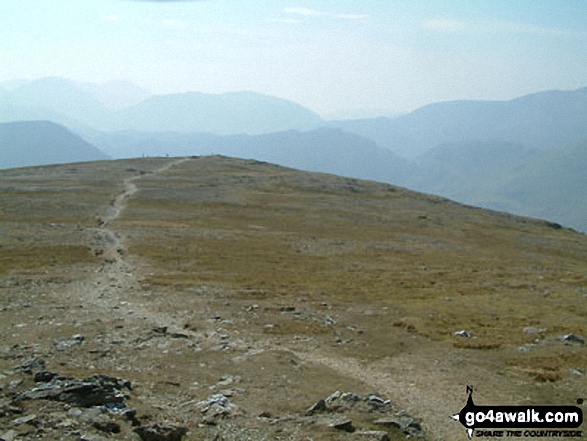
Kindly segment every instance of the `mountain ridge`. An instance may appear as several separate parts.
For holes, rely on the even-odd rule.
[[[64,127],[49,121],[25,121],[23,122],[0,123],[0,149],[2,153],[0,160],[0,168],[8,168],[54,164],[103,160],[111,158],[101,151]]]
[[[554,149],[587,137],[587,96],[582,88],[571,91],[546,91],[502,101],[462,100],[433,103],[417,109],[406,115],[393,118],[381,118],[350,121],[336,121],[329,124],[374,140],[381,146],[388,148],[405,157],[412,159],[440,144],[451,142],[459,142],[473,139],[488,140],[493,139],[524,144],[527,148]]]

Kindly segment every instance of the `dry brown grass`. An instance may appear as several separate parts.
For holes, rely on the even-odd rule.
[[[222,374],[242,375],[246,398],[235,397],[236,403],[249,406],[250,423],[255,427],[258,411],[298,412],[337,389],[366,393],[377,389],[393,393],[417,410],[439,418],[443,423],[464,404],[463,385],[475,382],[494,403],[506,396],[530,398],[535,404],[564,403],[574,398],[581,381],[569,371],[587,367],[587,354],[582,345],[561,343],[557,337],[570,332],[586,336],[587,236],[571,231],[553,229],[543,222],[481,210],[382,184],[319,174],[309,174],[258,162],[213,157],[190,160],[159,174],[147,173],[165,164],[165,158],[0,171],[0,228],[9,233],[0,236],[0,291],[34,297],[34,315],[26,308],[17,313],[16,295],[6,294],[5,326],[2,331],[13,344],[22,340],[48,347],[61,373],[86,376],[90,365],[114,375],[121,366],[137,385],[137,406],[140,412],[159,412],[145,403],[162,401],[169,403],[206,398]],[[125,239],[125,257],[137,278],[98,321],[77,296],[75,282],[102,270],[104,262],[93,250],[93,232],[111,200],[123,190],[123,180],[140,172],[147,171],[135,183],[138,187],[121,216],[107,227]],[[163,350],[155,344],[137,352],[136,346],[152,326],[136,311],[145,311],[160,319],[201,334],[203,350],[197,353],[182,340],[174,340]],[[52,338],[79,333],[82,322],[88,346],[99,351],[109,341],[125,341],[111,345],[109,355],[85,352],[53,353]],[[244,348],[213,351],[205,344],[223,331]],[[67,311],[52,309],[64,292],[74,299]],[[266,350],[237,363],[234,359],[259,346]],[[120,301],[133,303],[134,313],[120,316]],[[318,439],[333,439],[330,432],[305,431]],[[455,337],[453,332],[465,329],[473,335],[470,339]],[[538,336],[523,332],[526,327],[545,328]],[[17,328],[13,327],[29,319],[41,324]],[[3,287],[15,283],[29,283],[23,290]],[[162,376],[182,385],[181,389],[160,381]],[[519,351],[518,346],[532,346],[528,352]]]
[[[575,287],[587,284],[585,236],[566,230],[558,232],[539,222],[473,209],[435,198],[418,195],[386,185],[323,175],[309,175],[265,164],[237,163],[221,158],[208,158],[190,162],[166,177],[166,189],[156,187],[160,177],[143,180],[143,191],[134,199],[117,226],[128,233],[131,253],[144,257],[152,264],[153,275],[145,281],[155,286],[189,287],[212,282],[250,291],[268,293],[274,297],[303,297],[352,305],[358,303],[385,306],[403,316],[415,317],[417,322],[407,325],[411,330],[431,338],[451,339],[454,330],[467,329],[483,341],[457,344],[487,348],[525,343],[524,327],[537,324],[555,334],[562,331],[585,333],[585,307],[574,293]]]

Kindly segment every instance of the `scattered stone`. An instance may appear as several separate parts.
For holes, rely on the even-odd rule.
[[[386,431],[370,430],[363,430],[355,433],[355,437],[357,438],[376,441],[389,441],[390,439],[388,434]]]
[[[37,418],[37,416],[33,414],[31,415],[23,416],[16,419],[11,422],[11,425],[16,427],[25,424],[30,424],[34,423]]]
[[[13,430],[9,430],[1,435],[0,438],[3,441],[13,441],[19,434],[17,431]]]
[[[77,334],[69,338],[64,337],[56,339],[53,342],[54,346],[59,350],[64,350],[76,346],[81,345],[85,339],[83,335]]]
[[[108,433],[120,433],[121,430],[120,425],[110,420],[110,419],[104,410],[98,407],[94,407],[83,411],[79,414],[78,418],[83,421],[91,425],[97,429],[103,432]]]
[[[340,430],[351,433],[356,431],[354,430],[356,430],[352,423],[352,420],[351,420],[347,418],[340,418],[329,422],[328,426],[338,430]]]
[[[547,329],[543,328],[538,328],[529,326],[524,328],[523,331],[526,335],[534,336],[537,335],[543,335],[545,332],[546,334]]]
[[[152,328],[152,332],[156,334],[165,335],[167,334],[168,327],[167,326],[163,326],[159,327],[157,326]]]
[[[327,315],[325,318],[324,323],[325,326],[333,326],[337,323],[335,319],[330,316]]]
[[[23,384],[24,381],[22,379],[18,379],[9,382],[7,388],[8,390],[12,390]]]
[[[305,413],[306,416],[310,416],[317,412],[322,412],[327,410],[326,400],[322,399],[317,402],[308,408]]]
[[[386,406],[391,406],[391,401],[389,400],[385,400],[382,398],[376,395],[372,394],[372,395],[367,395],[366,400],[370,406],[371,406],[375,409],[379,409]]]
[[[583,345],[585,344],[585,340],[582,336],[570,333],[563,336],[561,338],[562,341],[567,342],[578,343]]]
[[[97,374],[89,378],[81,380],[64,377],[55,377],[49,382],[25,392],[16,397],[15,401],[36,400],[52,400],[64,402],[81,407],[87,407],[105,405],[109,405],[125,407],[124,403],[125,397],[123,389],[131,390],[130,382],[117,378],[101,374]]]
[[[39,357],[35,357],[28,360],[20,366],[14,370],[25,373],[30,374],[35,370],[45,370],[45,361]]]
[[[318,421],[331,427],[351,432],[356,431],[350,419],[345,418],[342,414],[348,411],[354,414],[358,412],[366,414],[378,413],[382,417],[374,421],[374,424],[386,427],[390,427],[401,430],[406,436],[417,438],[425,438],[421,425],[405,412],[395,412],[391,401],[376,394],[370,394],[363,396],[350,392],[336,391],[324,400],[320,400],[306,410],[305,414],[307,418],[319,412],[337,413],[330,418]],[[367,439],[382,440],[390,439],[384,430],[361,430],[355,434]]]
[[[471,335],[468,331],[462,330],[461,330],[453,333],[453,336],[457,337],[466,338],[470,338],[471,336]]]
[[[11,404],[9,400],[3,400],[1,401],[0,402],[0,417],[3,417],[12,414],[21,414],[23,413],[23,409],[16,407]]]
[[[52,372],[46,371],[36,372],[33,378],[36,383],[45,383],[49,382],[54,379],[57,375],[58,374]]]
[[[376,420],[374,423],[376,425],[380,425],[386,427],[391,427],[399,429],[406,434],[412,436],[412,437],[423,438],[422,427],[420,423],[416,421],[407,414],[405,413],[400,413],[393,416]]]
[[[232,403],[230,401],[224,394],[217,394],[211,396],[204,400],[197,403],[195,407],[201,412],[204,417],[204,423],[209,424],[216,424],[218,420],[231,417],[238,411],[238,407]]]
[[[331,404],[341,396],[341,392],[337,390],[328,397],[325,399],[326,403],[330,405]]]
[[[264,419],[270,418],[272,417],[271,413],[267,411],[263,411],[265,412],[261,412],[258,416],[258,418],[266,418]]]
[[[219,386],[228,386],[234,383],[240,383],[242,380],[240,376],[224,375],[226,376],[222,376],[217,384]]]
[[[187,432],[186,427],[165,427],[154,424],[150,426],[141,426],[134,429],[134,432],[138,434],[142,441],[180,441]]]
[[[93,434],[83,434],[79,439],[79,441],[107,441],[107,439],[101,436]]]

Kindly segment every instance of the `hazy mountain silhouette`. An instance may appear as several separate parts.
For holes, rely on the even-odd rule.
[[[330,126],[338,127],[373,140],[383,147],[388,148],[405,157],[413,158],[441,144],[475,140],[500,140],[523,144],[527,147],[541,149],[551,149],[560,147],[587,137],[587,88],[571,91],[547,91],[525,96],[508,101],[456,101],[430,104],[414,111],[407,115],[394,118],[382,118],[329,122]]]
[[[170,131],[187,132],[208,132],[222,135],[243,133],[256,134],[288,130],[311,130],[325,124],[319,115],[304,106],[284,99],[251,92],[234,92],[222,94],[207,94],[196,92],[150,96],[148,92],[131,83],[120,81],[101,84],[83,83],[54,77],[22,82],[14,82],[12,90],[0,92],[0,115],[3,121],[35,119],[44,119],[56,122],[85,133],[92,130],[111,131],[133,130],[152,132]]]
[[[113,134],[102,133],[91,140],[104,151],[116,158],[143,156],[182,156],[215,154],[260,160],[309,171],[317,171],[333,173],[352,177],[373,179],[388,182],[401,182],[405,181],[410,169],[408,162],[389,151],[378,147],[373,141],[336,129],[323,128],[304,132],[294,130],[260,135],[243,135],[221,136],[203,133],[154,133],[124,132]]]
[[[29,107],[13,105],[9,99],[2,100],[0,96],[0,123],[27,121],[50,121],[63,126],[78,133],[83,134],[91,131],[90,128],[74,118],[46,108]]]
[[[0,122],[24,120],[51,120],[67,127],[114,157],[220,154],[262,160],[310,171],[320,171],[387,182],[441,195],[469,204],[526,215],[542,217],[587,231],[584,188],[585,144],[577,141],[587,138],[587,88],[570,91],[546,91],[507,101],[454,101],[428,105],[402,116],[325,122],[316,113],[294,102],[250,92],[237,92],[215,95],[194,92],[146,97],[149,93],[130,83],[116,82],[99,85],[75,82],[58,78],[46,78],[42,80],[6,83],[0,90]],[[10,147],[2,145],[2,166],[86,160],[88,156],[54,160],[56,142],[46,144],[48,157],[41,155],[43,135],[52,131],[29,125],[30,133],[21,129],[22,140],[12,137]],[[38,140],[36,147],[18,147],[30,145],[32,139]],[[394,153],[413,160],[408,162]]]
[[[110,81],[102,84],[84,83],[80,83],[79,86],[82,90],[88,93],[96,100],[109,109],[118,110],[134,105],[148,98],[151,94],[144,89],[128,81]]]
[[[551,220],[576,228],[587,233],[587,198],[585,190],[587,186],[587,139],[557,151],[541,152],[532,163],[528,165],[523,173],[516,174],[509,182],[500,189],[501,199],[510,202],[504,204],[503,208],[508,211]]]
[[[45,78],[28,82],[12,91],[10,98],[11,104],[19,108],[36,109],[40,118],[45,111],[46,119],[53,120],[56,113],[78,121],[88,126],[97,128],[104,127],[104,122],[109,119],[109,110],[89,92],[83,90],[80,84],[61,78]],[[62,118],[56,122],[64,122]]]
[[[410,178],[404,183],[410,188],[443,196],[461,202],[486,208],[546,219],[587,232],[587,200],[584,190],[587,186],[587,140],[558,150],[533,150],[518,144],[503,142],[472,141],[442,145],[424,154],[415,161]]]
[[[528,149],[522,145],[501,141],[463,141],[463,142],[443,144],[423,154],[412,163],[417,167],[417,172],[411,175],[407,185],[425,192],[448,195],[453,198],[473,205],[486,204],[498,188],[518,173],[523,172],[528,164],[535,159],[539,151]]]
[[[107,159],[109,158],[106,154],[63,127],[51,122],[43,121],[27,121],[23,122],[0,123],[0,168],[7,168],[61,163],[78,162]]]
[[[314,112],[294,102],[270,96],[249,92],[234,92],[216,95],[193,92],[179,94],[154,96],[136,105],[120,111],[116,116],[117,128],[151,132],[171,131],[182,132],[207,132],[224,135],[241,133],[256,134],[294,129],[307,130],[316,128],[323,123],[321,118]]]

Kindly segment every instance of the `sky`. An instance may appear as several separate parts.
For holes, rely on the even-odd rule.
[[[173,93],[191,90],[209,93],[248,90],[290,99],[315,110],[324,117],[354,117],[405,112],[433,102],[462,99],[509,99],[538,91],[554,89],[570,90],[587,86],[587,2],[583,0],[426,0],[181,0],[1,0],[0,5],[0,82],[58,76],[78,81],[101,82],[126,79],[154,93]]]

